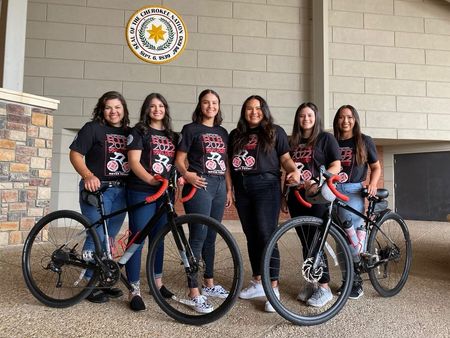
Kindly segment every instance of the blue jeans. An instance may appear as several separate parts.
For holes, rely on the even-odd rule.
[[[204,175],[207,182],[206,190],[202,189],[198,189],[192,199],[184,203],[184,207],[186,214],[193,213],[197,213],[209,216],[221,222],[223,217],[226,200],[226,184],[224,176]],[[189,242],[196,258],[199,259],[202,257],[205,263],[204,279],[208,279],[213,278],[214,272],[215,246],[215,242],[217,233],[213,230],[201,224],[191,224],[189,228],[190,233],[189,238]],[[191,288],[198,288],[198,283],[195,275],[188,279],[188,286]],[[191,185],[188,185],[183,188],[183,195],[185,195],[191,190]]]
[[[126,204],[125,187],[111,187],[104,191],[103,194],[104,209],[106,214],[116,211],[120,209],[126,208]],[[98,208],[83,201],[80,194],[79,202],[80,204],[81,213],[88,218],[91,223],[93,223],[99,220],[101,216]],[[114,239],[119,232],[125,218],[126,214],[125,212],[115,216],[107,220],[108,233],[110,238]],[[95,246],[91,235],[88,232],[83,248],[83,253],[87,253],[95,251]],[[96,227],[96,232],[102,245],[109,245],[108,241],[106,240],[102,225]],[[81,180],[79,186],[79,191],[84,190],[84,180]],[[93,272],[89,270],[85,272],[85,277],[90,278]]]
[[[337,190],[342,193],[348,196],[350,199],[347,204],[359,212],[364,213],[365,207],[364,203],[364,199],[362,196],[363,184],[359,182],[360,183],[341,183],[337,184]],[[341,221],[343,222],[347,220],[350,221],[356,231],[357,228],[363,224],[363,219],[360,217],[342,208],[338,208],[338,214]]]
[[[162,202],[159,200],[154,203],[148,204],[129,212],[129,222],[130,238],[132,238],[143,229],[153,215],[155,214]],[[127,278],[130,283],[137,283],[140,279],[141,261],[142,249],[144,242],[140,246],[130,258],[125,265],[126,268]],[[127,192],[127,202],[129,206],[143,201],[148,196],[153,194],[157,191],[157,187],[153,192],[145,192],[128,189]],[[162,275],[163,260],[164,254],[164,242],[161,241],[157,250],[154,269],[156,278],[161,277]],[[154,226],[149,235],[151,239],[167,222],[167,217],[165,213]]]
[[[280,177],[270,173],[265,173],[261,174],[243,176],[239,174],[235,174],[233,178],[237,211],[247,240],[247,247],[252,270],[252,275],[257,276],[261,275],[262,254],[266,244],[277,227],[281,203],[281,188]],[[274,281],[278,278],[279,270],[279,254],[277,249],[272,256],[271,267],[271,276]]]

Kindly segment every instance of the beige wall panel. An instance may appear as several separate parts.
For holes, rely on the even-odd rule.
[[[122,86],[120,82],[116,81],[108,81],[90,80],[74,79],[52,78],[45,78],[44,83],[44,94],[51,97],[54,96],[83,97],[92,97],[97,98],[107,91],[114,90],[121,92]]]
[[[267,95],[267,100],[270,104],[270,106],[277,107],[276,110],[280,107],[297,107],[303,102],[312,96],[309,92],[300,91],[282,90],[268,90]]]
[[[38,77],[24,76],[24,86],[23,90],[27,93],[31,93],[35,95],[43,96],[44,94],[44,80],[42,77]]]
[[[395,32],[395,45],[399,47],[407,47],[427,49],[431,49],[450,50],[450,36],[440,35],[435,35],[415,33]]]
[[[415,65],[398,64],[396,67],[396,77],[400,79],[422,80],[441,81],[450,81],[450,68],[442,66],[420,65]]]
[[[120,10],[88,7],[67,6],[55,5],[48,5],[47,14],[47,20],[53,22],[100,25],[111,26],[124,26],[124,12]]]
[[[408,112],[415,113],[413,112],[421,113],[419,112],[429,113],[433,113],[448,114],[450,105],[450,98],[445,98],[411,97],[405,97],[399,96],[397,99],[397,111]]]
[[[291,23],[275,22],[267,22],[267,37],[272,38],[289,39],[304,40],[306,37],[309,41],[311,34],[312,29],[311,25]]]
[[[86,6],[87,0],[29,0],[29,2],[43,2],[51,4],[58,4],[71,5]]]
[[[219,1],[197,0],[192,0],[188,1],[184,0],[163,0],[163,6],[176,10],[178,14],[185,15],[205,16],[222,17],[232,17],[232,9],[233,3],[226,1]]]
[[[396,77],[395,76],[395,65],[391,63],[383,63],[371,62],[359,61],[337,60],[333,60],[333,75],[351,76],[360,77],[392,78]]]
[[[448,12],[450,8],[450,4],[444,1],[439,1],[440,5],[436,2],[432,3],[424,2],[413,2],[395,0],[394,7],[396,15],[401,16],[412,16],[424,18],[448,18]]]
[[[193,67],[197,67],[197,51],[189,50],[185,49],[176,59],[170,62],[170,65],[174,66]],[[124,47],[124,63],[140,64],[149,66],[150,67],[156,67],[158,66],[146,62],[140,59],[133,53],[131,51],[128,47]]]
[[[334,108],[337,108],[345,104],[351,104],[359,110],[388,111],[389,112],[396,110],[396,97],[389,95],[356,94],[338,93],[334,93]]]
[[[249,96],[254,95],[259,95],[266,99],[267,99],[267,91],[262,89],[252,88],[217,88],[215,89],[221,97],[221,102],[224,103],[234,105],[241,107],[243,103]]]
[[[427,50],[426,53],[426,63],[432,65],[437,65],[450,66],[450,51]]]
[[[385,62],[400,63],[404,63],[425,64],[425,52],[423,49],[403,48],[390,47],[370,46],[364,46],[365,56],[366,61],[376,61]]]
[[[387,128],[373,128],[365,127],[362,129],[363,133],[370,135],[371,136],[377,135],[375,136],[379,139],[383,139],[392,140],[398,139],[398,133],[397,129]]]
[[[434,114],[428,114],[428,128],[432,130],[450,130],[450,115]]]
[[[418,96],[426,96],[426,83],[423,81],[393,80],[385,79],[373,79],[367,78],[365,82],[366,93],[381,94],[395,95]]]
[[[83,114],[83,98],[63,97],[53,96],[54,99],[60,100],[61,103],[59,104],[58,109],[55,115],[61,115],[82,116]]]
[[[356,60],[364,60],[364,46],[360,45],[347,44],[339,43],[329,43],[329,53],[330,59],[335,59]]]
[[[116,9],[133,10],[138,10],[139,8],[151,6],[156,6],[161,5],[162,0],[151,0],[153,1],[145,0],[87,0],[87,4],[89,7],[108,8]]]
[[[394,32],[385,31],[377,30],[369,30],[348,28],[334,27],[333,30],[333,42],[349,43],[354,44],[366,44],[371,45],[390,46],[394,46]]]
[[[98,26],[96,25],[86,25],[86,32],[85,41],[89,43],[113,44],[126,45],[127,43],[125,37],[124,28],[122,27]]]
[[[191,104],[196,103],[197,93],[197,87],[193,86],[173,84],[168,84],[141,82],[143,83],[135,82],[124,82],[123,87],[123,93],[124,97],[128,100],[137,100],[142,103],[147,95],[153,92],[158,92],[162,94],[168,101],[170,106],[172,102],[185,103],[189,103]]]
[[[71,42],[47,40],[46,45],[46,56],[50,58],[55,58],[79,60],[121,62],[123,59],[123,50],[124,46],[116,45],[89,43]]]
[[[389,112],[371,111],[366,113],[366,127],[385,128],[391,128],[394,126],[399,129],[427,129],[427,114],[415,114],[407,113]]]
[[[24,74],[30,76],[60,77],[63,78],[83,78],[83,61],[61,60],[56,59],[34,58],[27,58],[25,61]]]
[[[270,72],[295,73],[300,73],[307,74],[311,73],[311,65],[312,61],[310,58],[302,57],[302,58],[286,56],[277,56],[267,55],[267,71]]]
[[[289,6],[305,8],[310,8],[311,6],[311,0],[267,0],[267,4],[270,5],[278,5]],[[242,2],[246,2],[244,1],[239,1]],[[263,1],[262,1],[263,3],[265,2]]]
[[[96,62],[89,62],[85,62],[85,71],[84,78],[87,79],[110,80],[135,81],[140,82],[138,81],[160,82],[160,66],[143,64],[128,64],[118,63]]]
[[[30,38],[44,39],[55,40],[68,40],[69,36],[71,41],[85,41],[85,26],[83,25],[63,23],[41,22],[39,21],[27,21],[27,37]]]
[[[30,0],[27,6],[27,21],[45,21],[46,19],[46,15],[47,5],[43,3],[32,3]]]
[[[228,35],[207,34],[201,33],[193,33],[189,34],[187,48],[191,50],[199,50],[216,51],[220,51],[231,52],[233,47],[232,42],[232,36]]]
[[[161,82],[165,83],[182,84],[188,84],[206,86],[223,86],[225,87],[232,86],[232,71],[226,70],[207,69],[193,68],[192,69],[179,67],[172,67],[168,66],[161,69]]]
[[[424,32],[424,21],[422,18],[410,17],[405,17],[389,15],[364,14],[364,27],[367,29],[385,30],[392,31],[417,32]]]
[[[425,19],[425,32],[428,33],[433,34],[437,34],[450,35],[450,22],[447,20],[429,19]]]
[[[250,53],[271,55],[300,56],[300,44],[298,40],[277,39],[261,38],[253,37],[233,36],[233,52],[244,53]]]
[[[363,13],[350,12],[342,11],[333,11],[329,13],[329,25],[335,27],[361,28],[363,28],[364,24],[364,19]]]
[[[426,140],[428,141],[433,140],[446,141],[450,141],[450,133],[446,130],[414,130],[404,129],[406,130],[398,129],[398,138],[408,140]]]
[[[233,5],[233,17],[240,19],[251,19],[256,20],[281,22],[292,23],[299,23],[301,17],[305,18],[306,12],[298,8],[293,7],[281,6],[275,6],[255,4],[250,4],[234,2]]]
[[[259,72],[255,72],[233,71],[233,87],[272,89],[299,90],[301,90],[300,75],[296,74],[276,73]]]
[[[350,11],[371,13],[392,14],[393,12],[393,0],[375,0],[377,1],[371,0],[332,0],[332,6],[333,10],[343,10]]]
[[[198,67],[207,68],[227,69],[236,70],[264,71],[266,70],[266,56],[264,55],[233,53],[210,52],[202,51],[198,51]]]
[[[450,82],[427,82],[427,96],[432,97],[437,97],[450,98]]]
[[[238,35],[253,36],[266,37],[266,22],[257,20],[243,20],[231,18],[203,17],[198,17],[198,33],[212,33],[219,34]]]
[[[26,39],[26,44],[25,55],[28,57],[44,57],[45,55],[45,40],[35,39]]]
[[[364,78],[359,77],[341,76],[330,76],[330,84],[329,82],[331,92],[357,93],[364,93],[365,89],[365,82]]]

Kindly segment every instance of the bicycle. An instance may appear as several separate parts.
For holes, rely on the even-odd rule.
[[[167,315],[180,322],[193,325],[201,325],[215,321],[227,313],[235,303],[242,285],[243,268],[240,252],[236,242],[229,231],[219,222],[212,218],[198,214],[177,215],[171,197],[176,195],[176,174],[173,168],[169,180],[155,176],[162,184],[158,191],[141,202],[105,215],[102,202],[102,190],[87,194],[87,198],[97,204],[102,217],[92,225],[81,213],[69,210],[54,211],[45,216],[32,228],[24,244],[22,259],[22,269],[26,284],[34,297],[47,306],[61,308],[72,306],[87,297],[98,283],[104,287],[111,287],[121,280],[128,290],[132,289],[121,269],[136,250],[145,240],[160,217],[167,212],[167,224],[151,239],[146,262],[146,273],[151,293],[159,306]],[[214,265],[215,278],[229,291],[228,297],[223,299],[208,297],[208,301],[214,306],[214,310],[208,314],[195,312],[189,305],[193,305],[191,300],[187,297],[187,278],[198,278],[200,286],[205,266],[201,258],[194,256],[189,241],[190,228],[192,224],[201,224],[214,230],[217,234]],[[161,205],[142,231],[129,239],[123,254],[118,260],[113,259],[110,243],[100,243],[95,227],[101,227],[108,239],[107,220],[114,216],[154,202],[159,199],[163,199]],[[174,295],[170,298],[164,298],[155,283],[154,265],[160,240],[164,243],[163,277],[165,286]],[[82,249],[88,231],[96,244],[92,260],[83,258]],[[92,277],[88,280],[81,278],[87,268],[93,271]],[[194,195],[196,189],[194,188],[181,201],[185,201]]]
[[[273,234],[264,251],[263,260],[263,276],[262,283],[268,299],[274,308],[281,316],[297,325],[315,325],[320,324],[334,317],[344,306],[350,293],[353,281],[354,269],[360,273],[367,272],[374,289],[383,297],[390,297],[399,293],[407,281],[412,259],[412,249],[408,228],[402,217],[386,207],[389,193],[386,189],[378,189],[376,195],[369,197],[366,189],[362,195],[368,199],[368,207],[365,215],[354,209],[346,203],[348,197],[338,192],[333,184],[340,179],[321,168],[321,175],[318,184],[319,192],[312,197],[313,203],[328,203],[328,209],[323,218],[304,216],[293,218],[281,224]],[[342,226],[343,222],[338,218],[338,208],[343,208],[361,217],[364,221],[364,225],[367,235],[359,261],[354,262],[349,246],[350,242]],[[309,283],[314,287],[326,272],[327,265],[330,278],[329,286],[335,294],[339,289],[339,294],[321,308],[308,306],[296,299],[297,293]],[[272,257],[275,250],[279,251],[280,274],[271,278],[270,273],[277,270]],[[280,300],[275,294],[271,285],[271,279],[279,279]],[[310,208],[311,204],[303,199],[297,190],[295,194],[299,202]],[[299,240],[299,235],[311,240],[306,243]]]

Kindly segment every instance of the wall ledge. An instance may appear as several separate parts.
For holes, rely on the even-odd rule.
[[[27,105],[40,107],[51,110],[57,110],[60,102],[61,101],[45,97],[33,95],[4,88],[0,88],[0,100],[8,101]]]

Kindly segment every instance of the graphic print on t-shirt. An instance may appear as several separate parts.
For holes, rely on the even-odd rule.
[[[244,150],[238,154],[233,156],[232,164],[236,171],[241,171],[241,172],[253,170],[257,169],[256,162],[257,164],[258,148],[258,136],[255,134],[251,134],[248,143],[244,146]]]
[[[207,133],[202,135],[201,134],[201,139],[204,153],[203,160],[203,164],[204,172],[208,174],[219,175],[224,175],[226,170],[225,158],[226,152],[226,147],[225,143],[220,135],[213,133]]]
[[[353,162],[353,151],[351,147],[340,147],[340,153],[341,165],[342,169],[340,173],[338,174],[340,183],[344,183],[348,181],[349,177],[348,173],[350,173]]]
[[[168,173],[172,166],[173,161],[175,154],[175,147],[172,141],[166,136],[152,135],[151,138],[151,144],[150,163],[152,170],[155,174],[160,174],[164,176],[163,173]]]
[[[106,150],[105,159],[106,163],[105,168],[105,175],[110,177],[115,176],[122,176],[127,174],[130,170],[126,155],[127,136],[116,134],[106,134],[105,145],[105,152]]]
[[[313,175],[312,174],[312,170],[313,162],[312,164],[313,156],[313,150],[312,146],[307,146],[304,144],[300,144],[295,148],[291,152],[291,156],[297,168],[300,172],[302,182],[303,181],[307,181],[311,179]]]

